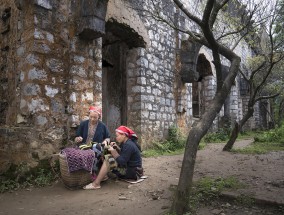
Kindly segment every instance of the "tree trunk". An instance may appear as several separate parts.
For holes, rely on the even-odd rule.
[[[232,149],[235,142],[237,138],[239,133],[243,126],[247,121],[247,120],[253,116],[254,111],[253,106],[252,107],[248,107],[248,111],[241,120],[240,123],[236,122],[235,121],[235,125],[231,133],[229,140],[223,148],[223,151],[230,151]]]
[[[189,202],[189,198],[190,196],[193,179],[194,169],[196,157],[197,152],[199,143],[201,139],[209,128],[211,124],[206,120],[207,121],[206,125],[202,126],[199,126],[201,122],[198,123],[199,125],[195,126],[190,132],[187,139],[187,144],[185,150],[182,166],[180,176],[179,183],[176,191],[174,200],[171,208],[171,212],[176,214],[179,215],[185,214],[187,212],[191,210]]]
[[[213,120],[215,119],[217,114],[220,110],[224,101],[225,101],[226,96],[220,96],[220,94],[215,96],[211,103],[202,117],[202,118],[190,131],[188,136],[182,165],[179,182],[171,208],[171,212],[178,215],[182,215],[191,210],[190,206],[189,201],[193,179],[194,169],[197,152],[199,143],[201,139],[207,132],[212,124]]]
[[[180,176],[178,185],[173,202],[171,208],[171,213],[176,213],[174,214],[180,215],[184,214],[190,210],[189,200],[193,179],[194,168],[198,146],[202,137],[206,134],[223,105],[231,89],[231,87],[237,75],[240,63],[240,58],[232,53],[232,59],[230,69],[228,74],[221,88],[217,92],[214,98],[210,103],[201,119],[190,131],[188,136],[182,164]]]
[[[229,140],[226,144],[223,149],[223,151],[230,151],[232,149],[233,145],[235,142],[238,136],[240,130],[240,126],[238,122],[236,121],[235,120],[235,125],[231,133]]]
[[[284,116],[283,118],[284,114],[284,99],[281,99],[279,104],[278,117],[278,124],[277,122],[278,126],[279,127],[280,127],[282,123]]]
[[[190,211],[189,198],[192,185],[192,181],[194,170],[195,161],[198,147],[198,139],[196,134],[195,136],[195,133],[199,133],[199,131],[194,131],[196,132],[191,132],[187,140],[187,145],[185,150],[179,182],[175,195],[174,202],[173,200],[171,211],[175,214],[185,214],[185,212]],[[187,181],[182,179],[187,178]]]

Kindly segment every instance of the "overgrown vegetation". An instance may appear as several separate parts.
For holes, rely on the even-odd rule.
[[[267,131],[244,131],[240,133],[238,139],[254,138],[255,142],[249,146],[245,148],[239,149],[233,149],[232,152],[235,152],[247,154],[261,154],[266,153],[270,151],[275,151],[284,150],[284,124],[279,128]],[[143,151],[143,156],[148,157],[164,155],[170,155],[179,154],[183,153],[186,141],[185,136],[181,134],[181,133],[177,127],[172,126],[169,130],[169,136],[167,140],[163,142],[154,142],[151,148],[147,150]],[[230,129],[226,128],[222,129],[217,130],[219,131],[209,133],[205,135],[198,147],[199,150],[204,148],[208,143],[222,143],[226,142],[229,138],[230,133]]]
[[[240,149],[233,149],[232,152],[235,152],[245,154],[264,154],[268,152],[275,151],[283,151],[284,149],[284,144],[282,143],[268,142],[262,143],[264,142],[254,142],[254,143],[247,147]]]
[[[263,154],[272,151],[283,151],[284,149],[284,125],[283,125],[279,128],[273,129],[268,131],[260,132],[257,133],[254,138],[255,142],[249,146],[241,149],[234,149],[231,151],[246,154]]]
[[[204,141],[205,143],[209,143],[226,142],[224,141],[228,140],[231,130],[228,128],[221,128],[216,131],[217,132],[212,132],[208,133],[203,137],[202,141]]]
[[[41,187],[49,185],[58,178],[59,167],[59,163],[57,162],[53,168],[52,168],[47,160],[42,160],[44,161],[41,161],[38,167],[30,169],[26,164],[24,164],[17,166],[11,166],[9,170],[7,172],[0,176],[1,181],[0,188],[0,193],[16,190],[20,188],[26,188],[34,186],[37,187]]]
[[[167,140],[162,142],[155,142],[153,143],[151,148],[143,151],[142,155],[145,157],[149,157],[163,155],[168,155],[179,154],[183,152],[186,143],[186,139],[185,137],[178,128],[179,127],[171,126],[169,129],[169,134]]]
[[[259,135],[255,136],[255,138],[254,138],[256,142],[277,142],[284,143],[284,124],[279,128],[274,129],[264,132],[263,132]]]
[[[217,130],[219,131],[207,133],[203,138],[202,141],[204,143],[221,143],[225,142],[229,140],[230,132],[231,134],[231,129],[229,128],[221,128]],[[238,137],[238,139],[241,139],[252,138],[255,136],[255,132],[251,131],[242,131]]]

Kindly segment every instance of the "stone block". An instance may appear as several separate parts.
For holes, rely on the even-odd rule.
[[[40,69],[35,68],[31,69],[28,73],[28,78],[31,80],[35,80],[33,79],[40,80],[45,80],[47,79],[47,75],[46,71]]]
[[[58,95],[59,90],[56,88],[50,87],[52,86],[45,85],[45,89],[46,93],[45,91],[46,96],[50,97],[54,97],[57,93]]]
[[[81,66],[75,65],[73,65],[70,70],[72,71],[70,72],[74,75],[77,75],[83,78],[87,78],[87,73],[85,69]]]
[[[39,57],[33,54],[28,54],[26,58],[26,61],[32,65],[34,65],[38,63],[39,63]]]
[[[31,96],[40,94],[41,91],[39,85],[31,83],[26,83],[28,84],[24,84],[22,88],[23,92],[23,94],[27,96]]]
[[[199,74],[195,69],[193,64],[182,64],[181,70],[180,72],[181,78],[184,83],[191,83],[196,82],[199,78]]]
[[[35,4],[48,10],[51,10],[52,8],[52,0],[34,0],[34,4]]]
[[[63,62],[60,61],[60,60],[53,58],[52,59],[48,59],[46,62],[47,67],[53,72],[56,73],[62,73],[64,71],[64,67]]]

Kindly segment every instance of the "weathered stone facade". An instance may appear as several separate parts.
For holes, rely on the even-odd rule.
[[[190,42],[181,34],[149,17],[145,17],[142,12],[129,7],[128,3],[135,7],[141,3],[144,8],[152,8],[147,1],[106,0],[102,1],[32,0],[27,1],[15,0],[2,0],[0,4],[1,21],[0,49],[1,67],[0,80],[0,158],[1,172],[11,165],[26,162],[35,166],[38,160],[46,158],[73,139],[74,132],[80,121],[86,117],[89,105],[93,104],[103,107],[103,119],[112,133],[117,125],[124,124],[133,128],[139,135],[142,147],[148,147],[152,141],[166,139],[170,125],[177,125],[185,131],[189,130],[193,122],[202,115],[209,101],[213,98],[216,88],[215,72],[210,51],[204,47]],[[245,97],[240,95],[239,83],[237,79],[230,96],[212,127],[216,129],[221,118],[226,114],[233,119],[240,119],[246,102]],[[168,5],[165,15],[177,17],[180,24],[195,29],[193,24],[185,20],[173,5]],[[252,51],[244,41],[236,50],[242,58],[243,63]],[[228,63],[224,59],[224,67]],[[251,127],[256,125],[252,122]]]

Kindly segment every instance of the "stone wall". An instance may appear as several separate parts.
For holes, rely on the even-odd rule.
[[[2,1],[0,7],[2,15],[5,8],[11,8],[11,17],[9,21],[10,29],[0,35],[1,47],[10,46],[4,53],[1,48],[1,58],[5,58],[3,67],[5,74],[1,73],[1,95],[1,126],[0,140],[1,148],[1,161],[7,164],[25,162],[36,165],[36,160],[47,158],[53,153],[57,153],[61,147],[73,138],[74,128],[87,113],[88,107],[92,104],[101,105],[101,38],[89,40],[79,37],[78,30],[78,14],[77,9],[82,5],[74,5],[69,1],[39,1],[27,2],[19,1],[18,7],[11,1]],[[4,28],[2,23],[1,28]]]
[[[2,0],[0,4],[1,17],[4,13],[10,13],[9,18],[1,21],[0,46],[1,50],[0,97],[0,163],[3,169],[7,169],[12,163],[17,164],[26,162],[33,166],[37,165],[38,160],[47,158],[53,153],[57,153],[61,147],[71,142],[74,137],[74,133],[80,121],[86,117],[89,105],[103,106],[107,99],[103,97],[104,72],[103,61],[115,59],[122,68],[116,68],[115,72],[121,72],[125,77],[117,95],[125,94],[125,102],[117,110],[123,109],[125,115],[121,114],[122,121],[137,132],[142,148],[148,148],[152,142],[166,139],[170,126],[179,126],[186,134],[194,121],[193,113],[193,82],[199,81],[201,116],[216,92],[216,75],[210,50],[188,41],[186,35],[180,33],[148,16],[138,8],[152,9],[151,1],[124,1],[108,0],[100,1],[36,0],[22,1]],[[239,93],[237,79],[236,84],[232,89],[227,109],[231,118],[240,119],[244,110],[245,100]],[[196,27],[175,7],[171,1],[162,1],[165,16],[174,17],[179,26],[196,31]],[[251,51],[246,42],[235,48],[244,64]],[[118,44],[108,50],[119,49],[120,56],[110,56],[105,47],[112,44]],[[202,6],[189,1],[188,6],[198,14]],[[218,129],[219,120],[224,114],[224,107],[211,128]],[[222,65],[229,66],[228,61],[222,58]],[[190,71],[190,76],[185,77],[183,71]],[[199,56],[204,60],[198,65]],[[199,77],[202,71],[203,77]]]

